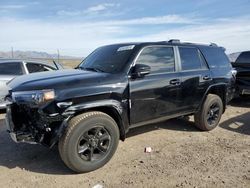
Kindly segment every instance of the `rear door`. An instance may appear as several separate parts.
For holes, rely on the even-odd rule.
[[[195,47],[183,46],[179,46],[178,48],[179,54],[180,69],[181,80],[182,78],[181,87],[181,91],[180,95],[181,97],[182,103],[179,107],[180,111],[184,113],[189,112],[193,112],[199,105],[203,98],[204,94],[211,83],[212,82],[212,78],[210,70],[209,70],[206,62],[205,59],[199,49]]]
[[[175,48],[171,46],[160,46],[157,45],[153,46],[148,46],[143,48],[136,59],[135,64],[145,64],[151,67],[151,71],[150,74],[146,75],[142,78],[130,78],[129,82],[130,90],[130,97],[131,103],[130,118],[131,124],[134,124],[159,118],[169,116],[178,112],[177,107],[180,101],[180,83],[179,74],[177,71],[176,61],[176,57]]]

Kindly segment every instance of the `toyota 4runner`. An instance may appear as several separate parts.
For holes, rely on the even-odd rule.
[[[53,72],[36,73],[15,78],[7,85],[11,88],[6,98],[8,102],[6,116],[7,129],[13,140],[17,142],[38,143],[50,147],[58,145],[61,158],[70,169],[77,172],[88,172],[99,168],[108,162],[116,151],[119,140],[125,140],[127,132],[134,127],[166,120],[172,118],[189,115],[194,115],[195,124],[200,130],[207,131],[214,129],[218,124],[228,102],[233,96],[235,79],[232,74],[231,66],[223,48],[214,44],[206,45],[187,43],[182,43],[178,40],[169,40],[171,41],[140,43],[127,43],[104,46],[97,49],[84,59],[80,65],[73,70],[61,70]]]

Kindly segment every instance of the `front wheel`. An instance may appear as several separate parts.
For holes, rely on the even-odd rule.
[[[64,134],[59,141],[59,152],[62,159],[67,166],[74,171],[79,173],[92,171],[97,169],[101,167],[107,163],[111,159],[117,148],[119,141],[119,130],[117,125],[115,121],[108,115],[104,113],[100,112],[88,112],[83,114],[82,114],[75,117],[70,120],[67,128]]]
[[[217,95],[212,94],[208,94],[206,99],[201,108],[194,116],[195,124],[198,128],[204,131],[209,131],[215,128],[219,123],[223,110],[223,104],[221,98]]]

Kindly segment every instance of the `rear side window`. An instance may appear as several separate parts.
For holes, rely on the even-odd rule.
[[[231,68],[231,65],[228,58],[224,52],[225,51],[221,48],[215,47],[200,47],[201,50],[204,56],[207,61],[210,68]]]
[[[26,66],[30,74],[31,73],[40,72],[52,70],[52,69],[44,65],[33,63],[27,63]]]
[[[173,47],[160,47],[156,46],[156,47],[145,47],[139,56],[136,63],[143,64],[145,64],[151,67],[151,73],[173,72],[175,71],[175,63],[174,52]]]
[[[21,63],[17,62],[11,62],[9,63],[0,63],[0,75],[22,75],[23,73],[22,66],[21,68]]]
[[[205,61],[201,54],[197,48],[189,47],[179,47],[179,50],[181,62],[182,70],[189,70],[206,69],[207,67]]]
[[[242,52],[239,56],[236,61],[236,63],[250,63],[250,51],[246,52]]]

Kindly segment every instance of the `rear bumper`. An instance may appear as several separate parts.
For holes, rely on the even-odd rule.
[[[250,86],[244,85],[238,85],[237,88],[237,94],[244,95],[250,95]]]

